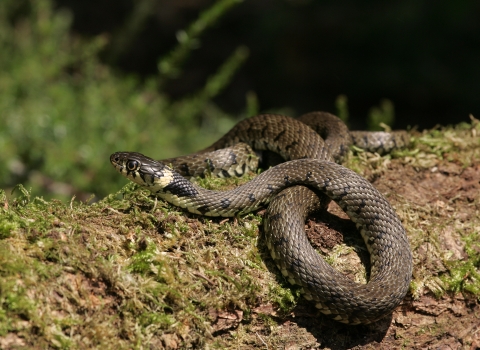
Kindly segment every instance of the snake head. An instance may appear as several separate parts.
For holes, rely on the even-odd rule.
[[[156,172],[163,169],[164,165],[161,163],[140,153],[134,152],[116,152],[110,156],[110,162],[115,167],[118,172],[132,181],[144,186],[148,185],[147,180],[147,176],[154,176]]]
[[[122,174],[130,172],[135,172],[140,170],[142,163],[144,159],[149,158],[139,153],[133,152],[116,152],[110,156],[110,161],[113,166]]]
[[[174,172],[162,163],[137,152],[116,152],[110,156],[110,162],[115,167],[118,172],[130,180],[142,186],[151,188],[152,186],[160,189],[168,185],[171,181]]]

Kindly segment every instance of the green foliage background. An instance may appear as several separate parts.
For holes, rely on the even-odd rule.
[[[32,189],[32,195],[69,201],[73,196],[83,201],[95,196],[96,200],[118,190],[126,181],[113,170],[109,163],[109,155],[116,151],[137,151],[159,159],[190,153],[210,144],[230,129],[238,119],[259,113],[259,104],[253,91],[246,94],[244,112],[234,118],[217,106],[212,100],[231,82],[233,76],[250,54],[245,46],[238,46],[218,69],[206,80],[203,87],[180,99],[171,99],[164,90],[169,80],[182,76],[182,68],[192,55],[192,50],[199,47],[201,36],[241,0],[220,0],[199,14],[198,18],[177,34],[178,44],[158,59],[158,74],[144,78],[122,74],[100,61],[101,51],[109,45],[111,54],[120,52],[127,39],[133,37],[153,2],[149,0],[139,1],[130,18],[119,33],[110,37],[100,35],[89,39],[83,39],[71,33],[72,15],[66,10],[54,10],[53,0],[2,0],[0,4],[0,133],[0,187],[9,194],[18,183]],[[384,100],[379,106],[371,109],[369,119],[370,129],[377,129],[380,122],[393,123],[394,107],[390,101]],[[347,97],[339,96],[337,103],[338,114],[344,121],[348,119]]]
[[[184,62],[202,33],[238,1],[226,0],[220,1],[202,13],[197,20],[182,35],[176,48],[159,60],[159,74],[143,80],[118,74],[98,60],[99,51],[107,44],[107,38],[100,36],[85,41],[69,33],[72,17],[67,11],[54,11],[51,0],[2,0],[0,4],[0,102],[0,180],[0,187],[8,191],[19,183],[32,188],[33,194],[69,200],[73,195],[85,200],[93,193],[98,199],[118,189],[125,181],[115,173],[109,163],[109,155],[116,151],[125,150],[142,152],[158,159],[187,153],[207,145],[229,129],[236,122],[211,101],[229,82],[232,76],[249,54],[246,48],[240,46],[206,82],[203,88],[180,100],[172,100],[162,92],[162,83],[178,75]],[[249,113],[255,113],[255,103],[249,109]]]

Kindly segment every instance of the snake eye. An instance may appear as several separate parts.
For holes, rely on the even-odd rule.
[[[139,163],[137,161],[131,160],[127,162],[126,166],[129,171],[133,171],[139,168]]]

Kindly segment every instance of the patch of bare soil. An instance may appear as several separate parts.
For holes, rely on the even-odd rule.
[[[415,297],[409,293],[403,303],[391,316],[370,325],[350,326],[339,324],[325,317],[318,312],[307,302],[302,301],[288,317],[276,319],[280,323],[279,337],[285,340],[284,349],[425,349],[480,349],[480,304],[478,299],[467,293],[447,293],[440,297],[435,297],[430,289],[425,287],[417,289]],[[445,251],[449,260],[465,260],[465,244],[457,235],[454,225],[467,225],[471,217],[478,216],[480,199],[480,163],[465,168],[456,163],[446,162],[430,169],[417,170],[413,167],[394,160],[389,164],[389,169],[380,175],[371,175],[374,184],[390,201],[404,221],[410,210],[403,210],[406,206],[412,210],[422,208],[429,213],[424,218],[421,213],[412,221],[417,221],[416,232],[408,232],[414,254],[414,279],[420,279],[423,270],[434,271],[433,275],[446,271],[446,256],[439,256],[438,251]],[[307,223],[307,230],[313,245],[321,252],[327,252],[340,242],[349,243],[349,231],[355,232],[355,227],[335,204],[331,205],[327,214],[322,214]],[[275,317],[276,313],[265,306],[263,312]],[[429,233],[431,227],[436,229]],[[260,339],[256,345],[261,346]],[[424,237],[432,237],[430,241]],[[433,243],[437,249],[432,248]]]

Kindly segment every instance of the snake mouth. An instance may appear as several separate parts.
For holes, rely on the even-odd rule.
[[[115,152],[117,153],[113,153],[110,157],[110,161],[111,163],[115,168],[118,172],[123,173],[125,168],[125,157],[121,155],[123,154],[124,156],[125,152]]]

